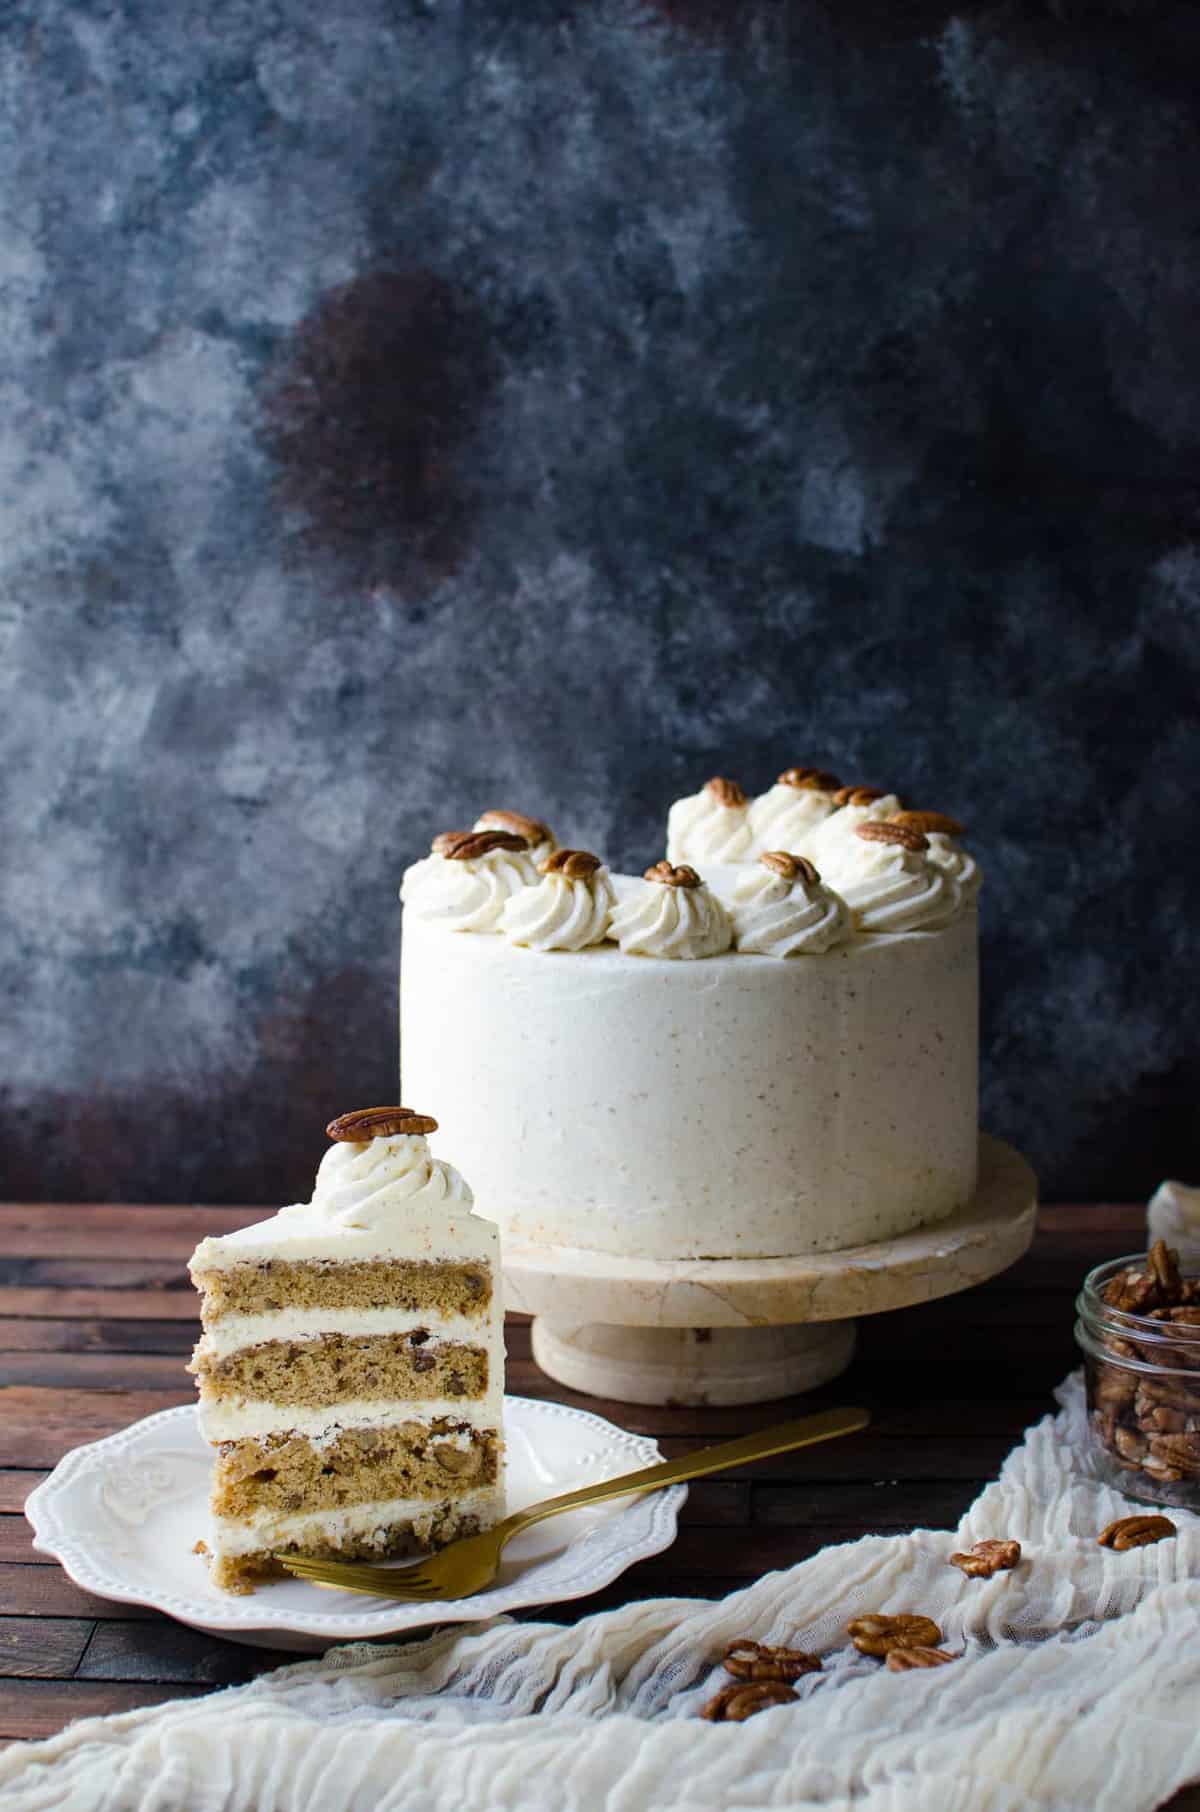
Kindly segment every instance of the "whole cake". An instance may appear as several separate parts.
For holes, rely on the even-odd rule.
[[[362,1110],[330,1123],[332,1145],[319,1167],[312,1199],[231,1235],[203,1240],[191,1260],[191,1278],[202,1294],[203,1333],[191,1366],[198,1380],[201,1430],[216,1451],[207,1552],[214,1584],[238,1592],[279,1571],[276,1554],[383,1559],[412,1547],[437,1545],[488,1526],[503,1514],[502,1421],[504,1358],[497,1227],[472,1212],[472,1193],[456,1170],[431,1156],[426,1138],[438,1123],[401,1107]]]
[[[791,768],[756,799],[722,777],[670,808],[666,857],[639,877],[612,874],[592,852],[559,849],[546,825],[517,813],[489,811],[471,829],[443,834],[404,877],[400,1059],[405,1091],[430,1103],[453,1149],[481,1180],[477,1206],[512,1239],[655,1260],[803,1255],[874,1243],[947,1217],[974,1195],[978,1144],[977,866],[961,844],[962,828],[943,813],[905,810],[895,793],[850,786],[815,768]]]

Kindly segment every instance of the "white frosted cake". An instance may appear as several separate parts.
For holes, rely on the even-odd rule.
[[[199,1384],[201,1430],[216,1451],[207,1555],[214,1584],[242,1592],[278,1571],[279,1554],[376,1559],[486,1528],[502,1514],[504,1356],[497,1228],[472,1212],[472,1193],[456,1170],[431,1156],[426,1139],[437,1121],[395,1107],[362,1110],[333,1122],[312,1198],[229,1236],[203,1240],[191,1260],[191,1275],[203,1298],[203,1334],[191,1363]]]
[[[961,828],[941,813],[905,811],[896,795],[840,785],[819,769],[789,769],[757,799],[722,778],[670,809],[667,858],[638,877],[614,875],[590,852],[558,850],[545,825],[513,813],[486,813],[473,830],[443,834],[405,876],[401,981],[401,1062],[405,1091],[429,1103],[454,1154],[479,1178],[478,1207],[512,1239],[658,1260],[815,1254],[880,1241],[947,1217],[974,1195],[978,1144],[977,866],[960,843]]]

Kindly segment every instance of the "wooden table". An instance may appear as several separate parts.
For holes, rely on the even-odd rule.
[[[572,1401],[657,1440],[668,1455],[830,1402],[862,1401],[876,1413],[868,1433],[692,1486],[676,1544],[592,1598],[534,1613],[566,1621],[634,1599],[666,1594],[718,1596],[762,1574],[868,1532],[953,1526],[1029,1424],[1053,1408],[1051,1389],[1075,1363],[1072,1299],[1088,1266],[1143,1244],[1140,1207],[1094,1206],[1045,1208],[1033,1252],[1009,1273],[961,1296],[863,1321],[859,1356],[848,1375],[815,1396],[743,1410],[654,1409],[570,1397],[533,1367],[526,1322],[510,1320],[508,1387],[512,1393]],[[182,1627],[165,1617],[100,1600],[74,1587],[57,1565],[35,1554],[21,1508],[27,1493],[66,1451],[162,1408],[193,1400],[185,1363],[198,1331],[185,1263],[198,1239],[260,1218],[265,1211],[184,1207],[0,1204],[0,1628],[0,1737],[43,1738],[74,1718],[146,1705],[239,1682],[295,1657],[244,1647]]]

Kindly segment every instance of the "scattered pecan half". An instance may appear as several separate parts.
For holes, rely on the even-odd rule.
[[[885,1664],[888,1670],[896,1672],[935,1667],[954,1661],[957,1657],[938,1647],[922,1646],[893,1649],[887,1655]]]
[[[965,827],[957,820],[945,813],[929,810],[902,810],[893,814],[888,822],[899,823],[924,834],[938,833],[957,838],[965,835]]]
[[[701,878],[695,869],[686,864],[674,866],[667,860],[663,860],[644,871],[643,879],[672,887],[693,888],[701,886]]]
[[[748,796],[737,781],[720,777],[713,777],[706,782],[704,790],[723,807],[731,809],[739,809],[748,805]]]
[[[523,836],[500,830],[483,830],[441,834],[434,842],[434,853],[440,854],[447,860],[464,861],[478,859],[497,850],[516,852],[528,850],[529,844]]]
[[[532,847],[553,840],[553,833],[545,823],[518,812],[500,809],[490,809],[479,816],[475,830],[501,830],[520,836]]]
[[[778,775],[776,784],[804,790],[817,790],[836,793],[840,787],[840,780],[830,772],[808,767],[793,767],[783,771]]]
[[[1177,1534],[1176,1526],[1165,1515],[1136,1515],[1115,1520],[1104,1528],[1096,1537],[1100,1545],[1119,1551],[1152,1544]]]
[[[554,852],[539,865],[539,873],[544,874],[562,873],[569,880],[584,880],[593,875],[602,865],[601,858],[587,851],[560,848]]]
[[[821,1671],[822,1663],[818,1657],[804,1651],[782,1647],[771,1647],[746,1638],[740,1638],[730,1643],[724,1651],[722,1662],[726,1670],[738,1679],[756,1681],[780,1681],[788,1683],[809,1673]]]
[[[868,805],[885,796],[884,790],[863,786],[844,786],[835,791],[833,797],[835,805],[842,807],[848,805]]]
[[[872,1614],[852,1620],[846,1627],[855,1647],[865,1654],[882,1657],[896,1649],[936,1646],[942,1639],[942,1633],[934,1621],[924,1615],[903,1613],[894,1615]]]
[[[344,1114],[331,1121],[326,1127],[327,1137],[336,1142],[356,1142],[365,1143],[376,1137],[428,1134],[437,1130],[438,1122],[432,1116],[422,1115],[402,1106],[368,1108]]]
[[[920,852],[928,849],[928,841],[922,832],[897,823],[893,820],[868,820],[855,826],[855,834],[864,840],[896,845],[914,852]]]
[[[969,1551],[951,1554],[949,1564],[956,1566],[968,1577],[991,1577],[997,1572],[1014,1568],[1019,1564],[1021,1557],[1021,1547],[1019,1542],[1013,1539],[988,1539],[976,1543]]]
[[[782,851],[766,851],[759,858],[762,865],[791,884],[800,878],[809,886],[817,884],[820,878],[818,871],[809,859]]]
[[[720,1690],[701,1709],[701,1716],[710,1721],[743,1721],[759,1712],[781,1704],[796,1702],[797,1696],[790,1686],[780,1680],[746,1682],[736,1681]]]

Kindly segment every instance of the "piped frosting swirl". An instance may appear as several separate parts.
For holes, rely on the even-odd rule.
[[[748,814],[753,846],[758,851],[777,849],[792,851],[802,850],[817,827],[835,811],[833,796],[840,785],[835,775],[814,768],[790,768],[780,774],[775,785],[752,801]]]
[[[715,777],[707,782],[698,794],[676,801],[669,810],[667,850],[669,860],[674,863],[733,863],[749,858],[752,840],[748,798],[737,782]]]
[[[734,889],[731,911],[738,951],[784,958],[806,954],[817,955],[851,938],[854,928],[851,912],[839,895],[824,885],[812,864],[787,852],[770,851],[740,877]]]
[[[386,1232],[392,1223],[414,1209],[426,1209],[444,1201],[468,1209],[474,1199],[467,1183],[452,1166],[433,1157],[424,1135],[403,1134],[373,1139],[366,1143],[338,1142],[330,1146],[318,1168],[311,1201],[281,1209],[278,1218],[282,1225],[294,1220],[316,1230],[331,1232],[341,1229]]]
[[[725,908],[688,865],[672,868],[668,861],[646,871],[642,886],[631,892],[614,908],[609,931],[624,954],[684,960],[697,960],[722,954],[732,945],[733,927]]]
[[[542,821],[512,810],[493,808],[482,813],[473,826],[476,831],[499,830],[515,834],[523,838],[529,847],[530,858],[537,869],[558,847],[557,839],[549,826]]]
[[[499,927],[510,942],[540,951],[578,951],[605,941],[616,897],[606,867],[588,852],[558,849],[540,865],[539,883],[512,896],[506,903]]]
[[[537,874],[524,838],[497,830],[469,832],[444,833],[435,839],[432,854],[408,868],[401,889],[402,902],[416,917],[437,921],[452,930],[470,932],[497,932],[507,901],[517,893],[536,884]]]
[[[930,861],[926,836],[910,827],[871,820],[860,825],[837,884],[860,932],[895,932],[939,929],[951,922],[962,908],[963,894],[952,873]]]

